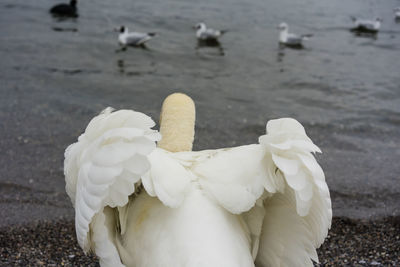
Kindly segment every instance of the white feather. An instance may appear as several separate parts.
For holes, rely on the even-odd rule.
[[[156,194],[163,204],[169,207],[178,207],[184,199],[188,186],[192,179],[192,174],[188,171],[177,161],[173,158],[173,154],[160,148],[158,148],[150,154],[149,157],[151,168],[148,175],[152,182],[154,193],[151,189],[151,194]]]
[[[138,182],[140,176],[147,172],[150,166],[145,158],[137,155],[149,153],[155,148],[154,142],[159,139],[159,135],[154,135],[154,131],[146,127],[154,124],[149,117],[135,111],[122,110],[111,113],[113,109],[107,109],[91,121],[83,134],[79,137],[78,142],[67,148],[65,161],[66,189],[76,209],[75,221],[78,241],[82,248],[86,251],[91,247],[102,247],[93,240],[89,240],[91,225],[96,215],[100,214],[105,206],[116,207],[124,207],[128,202],[128,198],[135,190],[134,184]],[[141,161],[140,165],[131,161]],[[137,137],[148,137],[143,139]],[[90,241],[96,243],[91,245]],[[96,252],[100,258],[103,257]],[[127,168],[123,167],[130,164]],[[149,147],[144,149],[145,145]]]
[[[143,114],[126,110],[113,112],[106,110],[90,122],[84,134],[79,137],[79,141],[67,148],[65,163],[66,189],[76,209],[76,230],[79,244],[86,250],[93,249],[100,259],[101,266],[160,267],[164,266],[185,267],[207,266],[212,267],[253,267],[255,261],[258,266],[312,266],[312,261],[319,261],[315,250],[323,241],[330,227],[332,214],[330,198],[323,171],[311,153],[321,151],[307,136],[302,125],[293,119],[272,120],[267,123],[267,134],[260,137],[258,144],[225,149],[171,153],[154,146],[160,135],[149,128],[155,125],[151,119]],[[145,191],[137,191],[143,185]]]
[[[156,198],[150,197],[146,193],[140,194],[130,206],[126,233],[117,244],[125,266],[144,267],[162,267],[166,266],[189,267],[219,267],[223,266],[230,267],[255,267],[251,253],[250,237],[246,226],[241,217],[230,213],[211,200],[198,188],[192,188],[182,204],[176,208],[169,208]]]

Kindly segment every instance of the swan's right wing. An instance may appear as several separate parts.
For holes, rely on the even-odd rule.
[[[263,204],[265,214],[259,234],[259,250],[255,262],[260,266],[314,266],[311,260],[318,262],[316,250],[323,242],[331,225],[332,214],[331,201],[328,187],[325,180],[324,172],[314,157],[312,152],[322,152],[311,140],[307,135],[302,125],[294,119],[284,118],[286,119],[270,120],[267,125],[267,134],[260,137],[259,141],[262,146],[266,148],[266,155],[273,163],[275,170],[275,176],[281,176],[285,182],[285,187],[283,191],[265,199]]]
[[[302,125],[294,119],[286,118],[267,122],[267,134],[259,138],[260,144],[210,151],[207,158],[197,163],[194,169],[195,174],[200,177],[200,184],[218,203],[232,213],[241,215],[247,225],[252,244],[252,254],[257,266],[312,266],[312,260],[318,261],[316,250],[321,244],[326,236],[331,223],[332,212],[329,191],[325,181],[324,173],[312,154],[320,151],[306,134]]]

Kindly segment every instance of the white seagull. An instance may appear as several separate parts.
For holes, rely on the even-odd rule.
[[[394,9],[395,14],[395,18],[396,20],[400,20],[400,7],[398,7]]]
[[[197,24],[193,27],[196,29],[196,36],[199,41],[214,41],[218,42],[219,38],[225,33],[226,33],[226,30],[217,30],[209,28],[206,27],[205,23],[202,22]]]
[[[376,20],[371,20],[359,19],[355,17],[351,17],[352,20],[354,24],[354,26],[353,30],[356,31],[361,31],[375,33],[379,31],[381,26],[382,19],[378,18],[374,19]]]
[[[112,111],[109,107],[91,121],[77,142],[66,148],[64,167],[66,179],[66,190],[75,208],[75,223],[78,242],[85,252],[92,251],[99,257],[101,267],[228,267],[313,266],[313,261],[318,262],[316,250],[323,242],[331,225],[332,212],[330,196],[323,171],[312,154],[320,151],[307,135],[302,125],[294,119],[287,118],[272,120],[267,123],[266,134],[260,136],[256,144],[212,150],[192,151],[194,136],[195,114],[194,102],[187,95],[176,93],[166,98],[163,105],[160,120],[160,133],[151,129],[155,124],[151,118],[142,113],[131,110]]]
[[[119,32],[118,40],[120,44],[122,47],[133,46],[142,46],[156,35],[156,33],[149,33],[133,32],[129,32],[128,28],[124,26],[119,27],[114,30]]]
[[[280,30],[279,41],[282,44],[288,46],[298,47],[302,47],[303,44],[302,44],[304,40],[307,40],[314,35],[308,34],[298,35],[291,33],[289,33],[289,28],[288,24],[283,22],[277,28]]]

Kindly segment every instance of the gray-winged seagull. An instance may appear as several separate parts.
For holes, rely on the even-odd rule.
[[[350,18],[353,20],[354,26],[353,30],[358,31],[370,32],[374,33],[378,32],[381,26],[382,19],[378,18],[377,18],[374,20],[370,20],[360,19],[353,17]]]
[[[203,41],[218,41],[219,38],[225,33],[226,33],[226,30],[217,30],[209,28],[206,27],[205,23],[201,22],[201,23],[196,24],[194,28],[198,31],[196,31],[196,36],[198,40]]]
[[[156,35],[155,33],[149,33],[133,32],[129,32],[128,28],[124,26],[122,26],[119,28],[114,29],[119,32],[118,40],[120,44],[122,47],[133,46],[142,46]]]
[[[284,45],[288,46],[297,47],[302,47],[302,41],[307,40],[314,35],[310,34],[306,34],[300,35],[289,33],[289,29],[288,24],[283,22],[277,27],[280,31],[279,42]]]
[[[396,20],[400,20],[400,7],[398,7],[394,9],[395,14],[395,18]]]

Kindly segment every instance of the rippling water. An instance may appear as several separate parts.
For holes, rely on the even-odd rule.
[[[4,172],[1,178],[3,194],[1,202],[6,210],[22,201],[27,210],[42,209],[44,213],[52,206],[70,215],[71,210],[66,202],[62,169],[63,151],[83,130],[89,119],[105,107],[130,108],[147,113],[157,120],[162,99],[173,91],[183,91],[193,97],[197,105],[197,126],[196,149],[232,146],[256,142],[257,136],[263,133],[266,121],[272,118],[290,116],[304,124],[309,134],[325,153],[319,158],[326,172],[337,215],[360,216],[398,214],[400,203],[399,174],[400,144],[400,24],[394,21],[392,9],[400,3],[394,0],[350,0],[326,1],[314,0],[250,1],[224,0],[207,2],[170,0],[128,1],[85,0],[79,2],[79,19],[60,21],[51,17],[47,11],[56,1],[3,0],[0,4],[0,80],[1,84],[0,113],[1,148],[0,165]],[[132,30],[158,32],[158,36],[149,42],[147,50],[132,48],[118,54],[117,35],[112,29],[123,24]],[[206,47],[196,48],[197,44],[191,26],[202,20],[212,27],[230,30],[221,40],[223,53],[218,48]],[[283,21],[287,22],[294,33],[314,33],[302,51],[279,48],[277,25]],[[349,31],[351,15],[372,18],[378,16],[383,18],[382,32],[375,36],[358,36]]]

